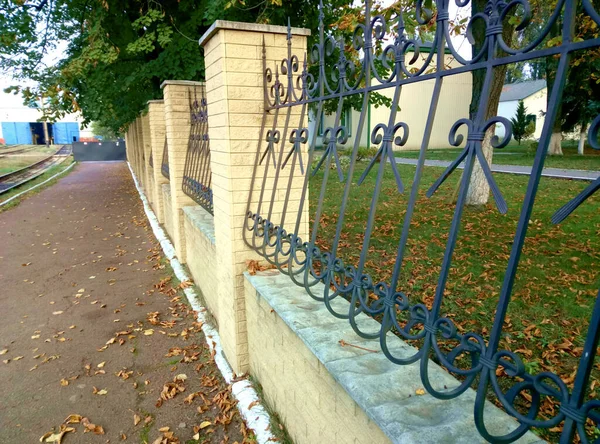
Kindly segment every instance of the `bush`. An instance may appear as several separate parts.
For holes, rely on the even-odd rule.
[[[361,147],[358,149],[357,156],[357,161],[367,160],[368,161],[372,159],[376,154],[378,150],[377,148],[371,147],[372,148],[366,147]]]

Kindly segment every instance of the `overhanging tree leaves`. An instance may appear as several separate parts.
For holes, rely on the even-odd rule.
[[[103,0],[56,0],[40,4],[39,9],[23,7],[20,0],[0,0],[0,60],[4,71],[10,73],[19,80],[30,79],[38,83],[36,87],[15,87],[10,90],[22,94],[26,100],[43,94],[47,101],[44,111],[49,121],[68,113],[80,110],[86,122],[94,121],[117,132],[122,131],[144,108],[148,100],[161,98],[160,83],[166,79],[204,80],[204,61],[197,40],[215,20],[221,19],[285,25],[289,16],[292,25],[316,29],[318,21],[318,0],[301,0],[283,3],[279,0],[170,0],[158,2]],[[45,67],[40,62],[57,41],[66,39],[70,42],[64,58],[55,66]],[[327,23],[336,23],[344,14],[348,7],[347,0],[330,0],[325,9]]]

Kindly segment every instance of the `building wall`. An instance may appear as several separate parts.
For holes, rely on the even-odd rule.
[[[443,84],[438,105],[429,147],[434,148],[445,148],[450,147],[448,140],[449,133],[453,124],[461,118],[468,117],[472,86],[472,73],[464,73],[446,77]],[[409,128],[409,137],[405,146],[400,149],[415,150],[420,149],[425,130],[426,121],[431,103],[435,81],[431,80],[403,86],[399,103],[399,109],[394,123],[401,122],[407,123]],[[368,136],[378,123],[388,124],[390,112],[390,108],[382,106],[377,108],[371,104],[370,128],[366,116],[365,125],[361,135],[360,146],[366,146]],[[361,112],[353,110],[352,115],[352,129],[351,136],[346,146],[350,149],[354,144]],[[324,118],[325,127],[333,126],[335,119],[335,115],[329,115]],[[395,87],[391,87],[379,92],[392,99],[395,91]],[[460,66],[457,62],[448,55],[446,64],[451,67]],[[418,61],[409,67],[419,67],[422,62]],[[409,52],[406,57],[407,62],[412,57]],[[322,142],[318,137],[317,146],[321,146]],[[314,128],[314,118],[310,125]]]
[[[0,93],[0,139],[4,139],[6,143],[33,143],[30,141],[22,141],[22,136],[17,142],[8,134],[3,134],[7,131],[5,124],[14,124],[36,122],[41,120],[41,114],[38,110],[24,106],[20,97],[9,94]],[[69,143],[75,134],[79,142],[82,138],[89,141],[95,138],[90,128],[83,128],[81,115],[76,114],[68,114],[56,122],[56,124],[64,126],[65,124],[69,126],[70,130]],[[58,143],[66,143],[62,138]],[[77,125],[77,131],[74,131],[74,125]],[[5,126],[3,131],[2,126]]]
[[[533,138],[538,139],[540,138],[545,120],[545,117],[541,114],[545,114],[547,107],[547,89],[545,88],[528,97],[523,100],[525,106],[527,110],[527,114],[532,114],[536,116],[536,129]],[[498,110],[498,115],[505,118],[510,119],[515,117],[519,100],[512,101],[500,102]],[[497,126],[496,133],[501,138],[504,134],[504,126]]]

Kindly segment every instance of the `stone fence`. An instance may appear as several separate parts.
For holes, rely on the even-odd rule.
[[[474,392],[469,391],[457,399],[444,401],[425,393],[420,384],[419,365],[395,366],[378,351],[377,342],[359,338],[345,321],[330,316],[321,304],[315,303],[298,287],[272,269],[249,275],[247,261],[261,259],[245,244],[242,234],[251,187],[270,187],[252,182],[264,110],[263,81],[263,50],[270,65],[287,56],[287,31],[284,27],[217,21],[201,39],[206,67],[206,83],[167,79],[162,85],[164,98],[148,102],[147,111],[131,123],[126,135],[127,157],[158,218],[173,241],[179,260],[188,267],[217,325],[228,361],[238,375],[249,373],[262,385],[266,402],[278,413],[296,443],[485,443],[476,429],[473,417]],[[190,127],[194,118],[190,105],[198,94],[206,98],[210,155],[212,214],[186,194],[182,185],[190,140]],[[489,403],[485,411],[498,435],[517,428],[517,422]],[[294,50],[305,53],[310,30],[292,28]],[[459,383],[432,362],[429,371],[438,375],[438,386],[450,388]],[[388,344],[400,353],[410,353],[410,346],[394,336]],[[526,434],[518,441],[525,443],[542,442],[533,434]],[[362,323],[377,322],[365,316]],[[168,176],[160,170],[167,164]],[[344,300],[335,300],[336,304],[349,304]]]

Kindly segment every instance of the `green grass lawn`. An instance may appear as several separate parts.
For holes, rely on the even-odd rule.
[[[570,386],[573,382],[575,367],[581,355],[587,327],[600,282],[600,195],[593,196],[563,223],[555,227],[550,220],[553,213],[587,186],[589,182],[542,178],[508,312],[501,347],[521,353],[531,372],[551,371],[559,374]],[[499,214],[492,202],[484,208],[467,208],[464,214],[440,314],[450,317],[462,332],[477,332],[487,339],[491,329],[499,294],[528,180],[525,176],[497,174],[495,178],[509,206],[507,215]],[[408,294],[412,303],[422,302],[431,308],[455,205],[453,198],[461,172],[455,172],[430,200],[424,194],[442,172],[441,168],[427,167],[424,172],[398,289]],[[379,197],[373,237],[370,241],[365,271],[370,274],[375,282],[390,280],[415,167],[401,165],[399,169],[407,191],[403,194],[398,194],[391,170],[387,165]],[[372,170],[366,181],[360,187],[356,183],[367,164],[361,161],[357,166],[349,198],[338,256],[348,264],[357,264],[365,232],[366,222],[375,184],[376,168]],[[332,170],[324,201],[325,212],[318,233],[318,244],[325,250],[330,250],[336,227],[343,187]],[[311,213],[313,218],[323,176],[320,171],[310,183]],[[600,380],[600,364],[596,363],[593,377]],[[545,408],[551,408],[551,402],[546,400]],[[600,391],[596,389],[593,396],[600,396]]]
[[[600,152],[586,147],[583,157],[577,154],[577,145],[566,141],[563,145],[563,156],[547,156],[545,163],[545,167],[576,169],[597,171],[600,170]],[[527,142],[523,142],[523,145],[510,145],[502,149],[495,149],[493,157],[493,164],[504,165],[519,165],[532,166],[535,156],[535,147],[530,146]],[[426,156],[426,160],[438,160],[451,161],[455,159],[462,149],[451,148],[451,149],[429,149]],[[398,151],[395,157],[410,158],[418,159],[419,151]]]

